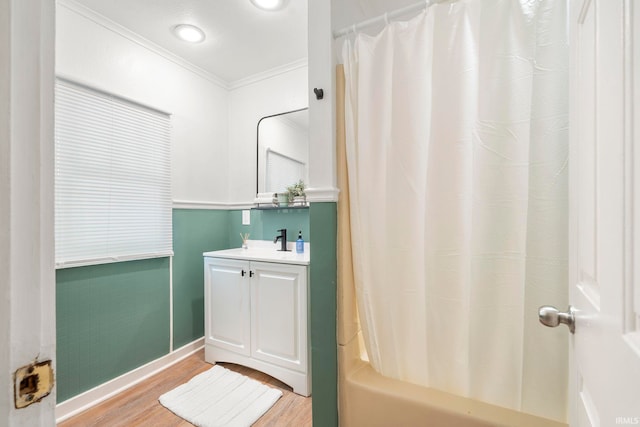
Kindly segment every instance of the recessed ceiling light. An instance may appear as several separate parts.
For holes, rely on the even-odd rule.
[[[251,0],[252,3],[257,7],[264,10],[270,11],[274,11],[279,10],[285,7],[287,0]]]
[[[181,40],[193,43],[199,43],[205,39],[205,35],[203,31],[199,28],[195,26],[188,24],[183,24],[173,27],[173,33]]]

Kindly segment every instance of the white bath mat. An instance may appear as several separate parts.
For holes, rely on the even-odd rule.
[[[209,370],[196,376],[186,383],[160,396],[159,400],[161,404],[182,418],[199,427],[248,427],[261,417],[282,395],[282,391],[267,386],[257,381],[218,365]]]

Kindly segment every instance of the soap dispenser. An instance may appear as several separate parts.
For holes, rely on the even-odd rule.
[[[304,241],[302,237],[301,230],[299,232],[298,238],[296,241],[296,253],[300,254],[303,253],[304,253]]]

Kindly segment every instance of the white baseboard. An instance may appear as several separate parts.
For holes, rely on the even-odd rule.
[[[56,423],[59,423],[94,406],[115,395],[131,387],[169,367],[191,355],[204,347],[204,337],[203,337],[176,350],[162,357],[124,374],[79,395],[73,397],[61,403],[56,406]]]

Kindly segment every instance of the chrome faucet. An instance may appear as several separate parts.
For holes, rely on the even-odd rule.
[[[274,244],[278,242],[279,239],[281,242],[281,248],[277,250],[280,251],[289,251],[287,248],[287,230],[285,229],[279,229],[281,230],[276,230],[281,234],[277,236],[276,236],[274,240]]]

